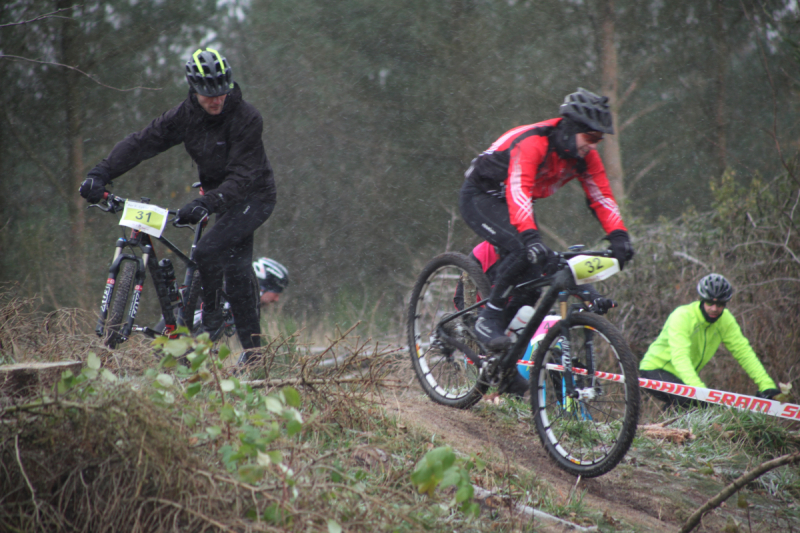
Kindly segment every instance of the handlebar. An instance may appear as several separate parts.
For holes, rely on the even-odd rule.
[[[95,207],[105,212],[116,213],[122,211],[127,200],[129,199],[118,196],[106,191],[103,196],[103,200],[107,203],[103,204],[99,203],[89,205],[88,208]],[[177,210],[167,209],[169,215],[174,217],[168,221],[176,228],[185,228],[194,229],[194,225],[190,224],[184,224],[178,223]],[[208,220],[209,216],[207,213],[200,221],[198,224],[205,225]]]

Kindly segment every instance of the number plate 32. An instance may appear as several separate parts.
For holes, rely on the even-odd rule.
[[[157,206],[131,201],[127,201],[119,224],[148,234],[157,238],[161,236],[165,228],[168,217],[168,210]]]
[[[613,258],[580,255],[572,258],[568,261],[569,266],[577,285],[599,282],[608,278],[620,271],[617,259]]]

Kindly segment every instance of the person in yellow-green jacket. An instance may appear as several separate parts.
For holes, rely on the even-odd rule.
[[[677,307],[670,315],[657,339],[650,345],[639,366],[640,376],[645,378],[706,388],[698,373],[714,355],[720,344],[724,343],[726,347],[758,387],[758,397],[771,399],[780,392],[756,355],[732,314],[726,307],[733,294],[732,286],[724,276],[713,273],[702,278],[696,287],[701,300]],[[686,407],[697,403],[690,399],[647,389],[655,398],[665,403],[664,408],[675,406]]]

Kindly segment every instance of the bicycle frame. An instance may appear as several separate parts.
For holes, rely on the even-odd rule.
[[[567,302],[570,295],[576,295],[577,287],[569,268],[561,268],[557,273],[538,280],[524,282],[514,287],[529,287],[533,289],[549,286],[548,290],[540,298],[533,316],[528,322],[512,347],[499,357],[488,361],[487,375],[491,375],[498,370],[505,370],[514,366],[519,359],[524,355],[530,340],[555,303],[559,302],[559,309],[562,320],[559,324],[562,329],[562,334],[567,338],[568,325],[565,320],[569,315],[570,309]],[[438,324],[436,330],[445,341],[454,345],[468,357],[473,363],[479,366],[486,363],[466,345],[447,335],[442,326],[447,323],[483,305],[486,302],[480,301],[458,312],[448,316]],[[605,256],[608,252],[578,252],[561,252],[562,267],[564,261],[578,255]],[[566,356],[565,361],[566,373],[571,376],[572,372],[570,362],[569,346],[565,347]],[[574,384],[572,379],[568,379],[566,385],[568,395],[574,395]],[[594,361],[589,357],[587,363],[589,375],[594,376]]]
[[[185,326],[193,318],[184,315],[184,296],[191,284],[197,265],[193,259],[194,251],[208,221],[208,216],[195,226],[192,247],[188,256],[173,243],[163,236],[156,238],[187,266],[183,285],[179,287],[179,299],[176,303],[170,300],[165,280],[161,277],[161,272],[151,236],[137,230],[132,230],[129,238],[122,237],[117,240],[115,250],[103,295],[100,312],[95,332],[100,337],[104,336],[109,308],[113,295],[118,274],[124,261],[130,261],[136,264],[134,289],[126,320],[119,333],[124,342],[133,331],[141,332],[153,337],[173,331],[179,326]],[[134,326],[136,316],[148,268],[152,275],[154,285],[166,326],[164,332],[158,332],[146,327]],[[107,212],[116,212],[120,210],[119,204],[124,204],[126,199],[114,196],[109,196],[110,203],[107,209],[97,204],[89,207],[97,207]],[[178,324],[172,311],[175,307],[179,308]],[[172,223],[176,227],[190,227],[192,226]],[[136,249],[140,249],[141,257],[136,255]],[[125,248],[130,248],[131,253],[124,253]],[[169,210],[169,215],[176,215],[175,211]]]

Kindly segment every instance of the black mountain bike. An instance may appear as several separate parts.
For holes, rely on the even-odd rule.
[[[162,335],[172,336],[179,326],[195,332],[195,313],[202,290],[200,275],[193,259],[194,250],[208,222],[208,215],[195,226],[177,223],[175,216],[177,211],[162,208],[150,204],[149,198],[142,197],[139,203],[106,192],[104,201],[99,204],[89,205],[110,213],[123,212],[120,225],[132,228],[129,238],[118,238],[101,304],[100,313],[95,331],[109,348],[113,349],[128,339],[132,332],[142,333],[152,338]],[[134,324],[137,314],[147,271],[150,272],[162,312],[162,319],[156,329]],[[188,256],[162,235],[168,221],[175,227],[194,229],[194,240]],[[187,266],[182,286],[177,284],[174,266],[168,258],[159,261],[153,245],[155,241],[159,241],[176,255],[178,259]],[[233,321],[228,305],[224,305],[225,296],[221,295],[221,305],[226,309],[224,324],[217,337],[224,333],[232,335]]]
[[[530,382],[531,404],[535,428],[546,450],[561,468],[574,475],[594,477],[607,473],[620,462],[630,447],[637,427],[640,404],[637,366],[629,347],[618,329],[602,316],[592,313],[592,304],[583,301],[580,285],[604,279],[619,271],[618,262],[606,251],[581,251],[581,245],[559,254],[556,273],[515,286],[515,294],[548,287],[540,299],[533,316],[511,347],[504,353],[489,352],[475,337],[474,324],[491,287],[479,264],[463,254],[447,253],[437,256],[424,267],[412,292],[408,313],[408,339],[413,368],[423,389],[430,398],[443,405],[466,409],[478,402],[491,387],[498,387],[503,376],[516,371],[516,367],[531,344],[533,365]],[[560,318],[543,337],[533,335],[556,304]],[[456,306],[453,299],[457,292],[464,302]],[[569,296],[577,297],[577,303],[569,303]],[[525,286],[528,291],[516,291]]]

